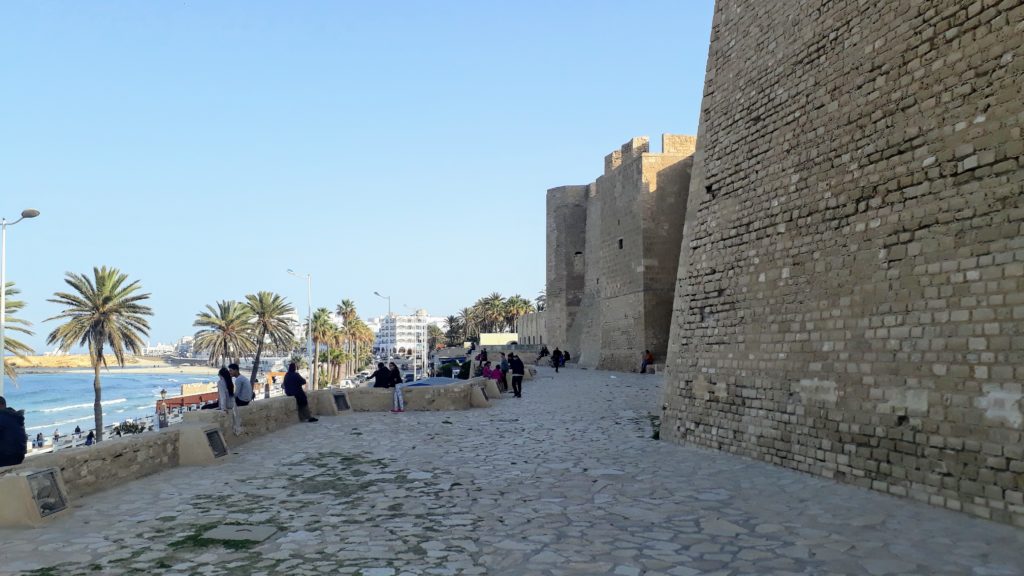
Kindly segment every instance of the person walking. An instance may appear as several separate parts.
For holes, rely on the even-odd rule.
[[[509,371],[509,364],[508,359],[505,353],[500,353],[500,359],[499,368],[501,372],[501,376],[498,382],[501,392],[508,392],[509,385],[508,382],[507,375]]]
[[[222,367],[218,372],[218,405],[219,409],[228,413],[231,421],[233,431],[236,436],[241,435],[242,431],[241,422],[235,402],[235,395],[236,391],[231,373],[228,368]]]
[[[4,397],[0,395],[0,467],[21,464],[26,456],[28,438],[26,432],[24,422],[24,411],[9,408]]]
[[[377,364],[377,370],[367,378],[372,378],[374,381],[373,388],[390,388],[391,386],[392,374],[382,361]]]
[[[308,399],[303,388],[307,381],[297,372],[296,363],[290,363],[287,372],[284,377],[283,386],[286,395],[295,398],[300,421],[313,422],[319,421],[311,415],[308,405]]]
[[[648,366],[654,363],[654,356],[649,349],[645,351],[642,360],[640,371],[641,374],[646,374]]]
[[[390,412],[397,413],[404,412],[404,397],[402,392],[402,388],[404,385],[402,375],[397,366],[394,362],[389,362],[389,372],[391,376],[390,384],[394,389],[393,408]]]
[[[522,383],[525,372],[525,367],[522,361],[517,355],[510,353],[509,356],[509,367],[512,373],[511,384],[514,397],[518,398],[522,398]]]
[[[551,356],[552,365],[555,367],[557,374],[559,372],[559,368],[562,364],[563,358],[562,351],[556,347],[552,353]]]
[[[570,360],[570,356],[569,352],[566,350],[562,352],[562,367],[565,367],[566,365]]]
[[[240,407],[246,406],[252,402],[254,398],[253,386],[248,378],[240,373],[239,364],[233,363],[228,366],[229,371],[234,383],[235,391],[235,404]]]

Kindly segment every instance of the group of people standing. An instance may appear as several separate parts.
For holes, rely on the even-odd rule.
[[[489,379],[495,380],[499,389],[502,393],[508,392],[509,382],[507,377],[510,372],[512,376],[511,381],[512,392],[516,398],[522,398],[522,383],[525,372],[525,366],[520,357],[510,352],[506,357],[506,353],[500,353],[500,360],[496,365],[492,366],[491,362],[486,360],[485,351],[481,353],[483,355],[482,376]]]
[[[402,374],[395,363],[390,361],[387,366],[382,362],[377,363],[377,370],[369,376],[374,380],[373,388],[394,388],[393,407],[391,412],[396,413],[404,412],[404,397],[402,391],[402,386],[404,382]]]

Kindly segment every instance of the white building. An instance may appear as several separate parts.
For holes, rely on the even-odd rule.
[[[148,345],[142,349],[142,356],[164,356],[173,355],[178,347],[174,344],[164,344],[158,342],[156,346]]]
[[[427,336],[427,326],[433,322],[426,310],[421,309],[408,316],[393,314],[379,318],[379,328],[374,346],[378,353],[392,354],[405,353],[415,350],[422,351],[426,344]]]

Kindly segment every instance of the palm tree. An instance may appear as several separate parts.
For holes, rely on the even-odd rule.
[[[375,335],[371,329],[361,320],[357,318],[355,328],[355,340],[356,344],[355,365],[355,369],[363,368],[372,358],[371,349],[375,340]]]
[[[448,315],[445,320],[447,328],[445,334],[446,346],[457,346],[462,344],[465,340],[465,332],[464,325],[458,316],[452,315]]]
[[[101,441],[103,437],[103,418],[101,400],[100,365],[107,366],[104,350],[107,345],[119,365],[123,366],[125,353],[139,354],[144,346],[142,338],[148,335],[149,325],[145,317],[152,315],[152,309],[139,303],[151,297],[149,293],[140,293],[139,281],[127,283],[128,277],[117,269],[104,267],[94,268],[92,279],[84,274],[66,273],[65,281],[74,292],[57,292],[48,301],[65,307],[61,313],[46,320],[67,320],[48,335],[47,344],[58,344],[61,350],[66,352],[73,346],[87,346],[94,373],[94,412],[96,440]]]
[[[546,307],[546,289],[541,289],[537,297],[535,298],[536,308],[537,311],[544,311]]]
[[[505,320],[510,329],[514,330],[518,319],[527,314],[535,311],[533,303],[517,294],[509,297],[505,302],[504,308]]]
[[[208,353],[212,365],[216,365],[218,360],[222,360],[222,364],[251,355],[255,348],[252,336],[253,328],[253,315],[248,305],[231,300],[218,302],[216,308],[210,305],[206,305],[206,311],[197,313],[193,326],[201,328],[195,335],[193,346],[198,351]]]
[[[5,322],[7,329],[13,331],[28,335],[33,335],[32,331],[26,327],[32,324],[24,319],[15,317],[16,313],[20,311],[25,305],[24,301],[10,299],[15,295],[19,294],[20,290],[14,287],[14,282],[6,282],[4,289],[6,293],[6,315]],[[0,352],[0,358],[5,358],[4,352],[19,357],[23,357],[27,354],[32,353],[32,349],[25,344],[9,336],[5,336],[4,343],[4,350]],[[4,373],[13,380],[16,378],[15,366],[7,364],[5,359],[3,365]]]
[[[353,301],[349,299],[343,299],[341,303],[336,308],[336,313],[341,316],[345,324],[349,324],[357,317],[357,313],[355,305]]]
[[[306,327],[310,332],[313,345],[313,352],[314,360],[312,368],[312,385],[313,389],[318,389],[318,371],[320,352],[320,344],[325,342],[330,338],[332,329],[334,326],[329,309],[321,307],[314,311],[311,321],[311,325]]]
[[[484,325],[491,330],[500,331],[504,323],[504,299],[499,293],[494,292],[478,301],[477,306],[479,306]]]
[[[462,308],[459,312],[458,317],[460,321],[467,339],[479,334],[480,330],[480,319],[478,311],[473,307],[468,308]]]
[[[445,336],[444,332],[437,326],[433,324],[427,326],[428,338],[428,350],[431,351],[438,349],[444,340]]]
[[[260,291],[255,294],[246,295],[246,304],[255,324],[256,343],[256,352],[250,379],[255,382],[257,375],[261,356],[265,340],[269,339],[271,345],[276,349],[287,346],[294,341],[294,335],[291,328],[290,315],[294,312],[294,308],[281,296],[275,293],[264,291]]]
[[[358,315],[354,301],[344,298],[336,308],[336,314],[341,316],[344,324],[341,345],[344,346],[346,352],[350,353],[349,357],[355,357],[351,353],[355,343],[356,330],[354,324],[358,320]]]

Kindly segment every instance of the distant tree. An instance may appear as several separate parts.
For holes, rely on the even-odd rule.
[[[458,316],[452,315],[446,316],[445,324],[446,328],[445,333],[445,341],[446,345],[451,347],[460,346],[464,343],[466,337],[463,323]]]
[[[310,332],[312,338],[314,359],[318,359],[320,355],[320,347],[322,343],[329,342],[335,328],[329,309],[321,307],[314,311],[311,325],[306,327]],[[320,362],[314,361],[312,368],[312,385],[313,389],[318,389],[319,385],[319,368]]]
[[[94,268],[92,278],[84,274],[66,273],[65,283],[72,288],[72,292],[57,292],[48,301],[64,307],[62,312],[48,320],[66,320],[49,334],[47,344],[56,344],[65,352],[75,345],[87,347],[94,373],[94,418],[97,443],[103,439],[103,417],[101,399],[100,367],[107,365],[104,347],[109,347],[119,365],[124,366],[125,353],[139,354],[144,346],[142,338],[148,335],[149,325],[145,317],[152,315],[152,310],[140,303],[150,298],[149,293],[140,293],[141,287],[138,281],[127,283],[128,277],[117,269],[104,267]]]
[[[24,308],[25,302],[18,300],[11,299],[21,291],[14,286],[14,282],[6,282],[5,290],[6,294],[6,329],[12,331],[27,335],[33,335],[32,331],[27,328],[31,323],[21,318],[16,317],[16,314]],[[30,347],[9,335],[5,334],[4,345],[4,350],[11,355],[22,357],[33,352]],[[17,377],[15,367],[4,359],[3,364],[4,373],[13,380]],[[1,352],[0,357],[5,357]]]
[[[445,333],[437,326],[433,324],[429,324],[427,329],[428,335],[428,350],[435,350],[441,347],[445,339]]]
[[[256,348],[252,334],[254,330],[253,315],[248,305],[231,300],[217,302],[216,308],[210,305],[206,305],[206,310],[197,314],[193,326],[201,329],[196,332],[193,345],[196,350],[208,353],[211,365],[216,365],[219,359],[224,364],[250,356]]]
[[[536,308],[537,311],[541,311],[545,310],[546,306],[546,289],[541,289],[537,297],[535,298]]]
[[[535,311],[533,303],[517,294],[509,297],[504,304],[504,321],[510,330],[514,330],[516,324],[521,317]]]

